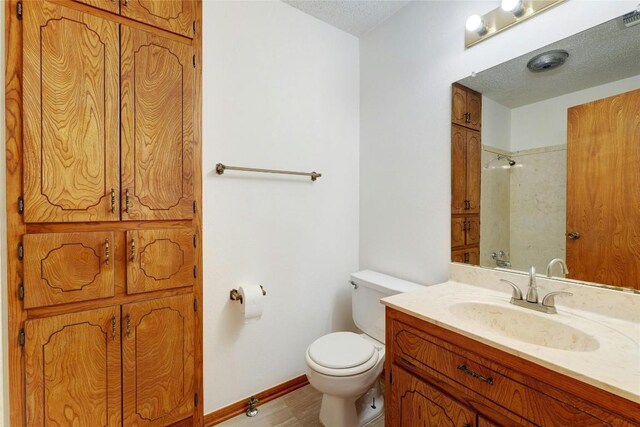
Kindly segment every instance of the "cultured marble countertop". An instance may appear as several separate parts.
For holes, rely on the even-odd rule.
[[[472,339],[543,366],[557,372],[590,384],[640,404],[640,323],[624,317],[618,318],[601,314],[563,306],[559,296],[556,300],[558,314],[547,314],[509,304],[511,293],[502,292],[479,286],[450,281],[438,285],[428,286],[422,289],[381,299],[383,304],[387,306]],[[548,316],[557,321],[580,330],[597,339],[599,344],[598,348],[585,351],[572,351],[556,349],[528,343],[498,333],[460,316],[452,306],[462,302],[475,302],[486,304],[506,305],[509,309],[520,310],[542,317]],[[526,329],[526,323],[521,326]]]

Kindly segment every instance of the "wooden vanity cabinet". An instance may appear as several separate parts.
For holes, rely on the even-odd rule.
[[[496,427],[502,426],[637,426],[640,422],[640,405],[587,384],[493,348],[393,309],[387,308],[386,339],[386,401],[391,409],[387,414],[386,424],[393,427],[410,427],[426,425],[444,425]],[[439,422],[434,424],[413,424],[407,421],[417,409],[427,416],[438,417]],[[469,415],[473,414],[470,421],[461,420]]]
[[[481,94],[458,84],[454,84],[452,91],[452,123],[472,129],[476,130],[480,130],[481,126],[482,96]]]
[[[455,262],[468,264],[473,265],[479,265],[479,258],[480,256],[479,251],[479,247],[475,246],[475,247],[466,248],[462,249],[452,250],[452,261]]]

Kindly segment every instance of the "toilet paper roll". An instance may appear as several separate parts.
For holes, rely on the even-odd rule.
[[[259,285],[248,285],[246,286],[240,286],[238,290],[239,294],[242,296],[242,305],[244,314],[245,324],[256,322],[262,317],[264,302],[264,297],[262,289]]]

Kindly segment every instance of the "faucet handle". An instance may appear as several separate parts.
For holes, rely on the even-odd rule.
[[[501,282],[504,282],[509,284],[513,288],[512,295],[512,299],[515,300],[522,300],[522,293],[519,287],[514,283],[508,280],[504,279],[500,279]]]
[[[564,291],[558,291],[554,292],[551,292],[545,295],[542,301],[542,305],[548,307],[555,307],[555,297],[559,295],[573,296],[573,293]]]

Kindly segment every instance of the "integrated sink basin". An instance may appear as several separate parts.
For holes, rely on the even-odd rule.
[[[510,307],[506,305],[484,302],[469,301],[455,303],[449,306],[450,312],[463,320],[470,326],[475,326],[512,339],[531,344],[554,349],[577,352],[586,352],[598,350],[600,345],[596,338],[578,329],[557,320],[554,315],[540,314],[515,307]]]

